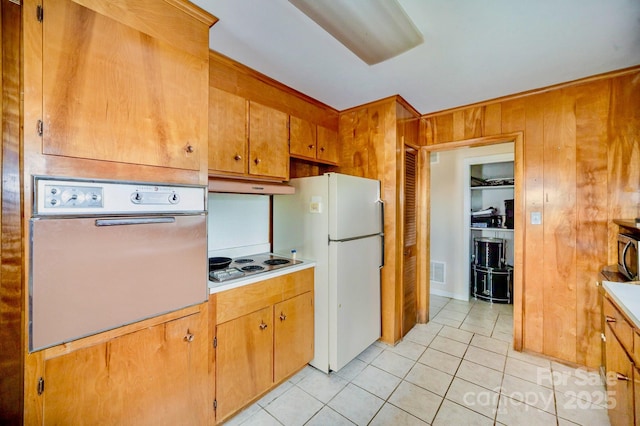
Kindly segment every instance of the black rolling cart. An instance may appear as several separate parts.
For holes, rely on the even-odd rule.
[[[474,238],[474,252],[471,267],[471,295],[476,298],[488,301],[494,303],[513,303],[513,268],[505,263],[505,240],[498,238]]]

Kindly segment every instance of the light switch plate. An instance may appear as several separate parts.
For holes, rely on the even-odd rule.
[[[530,218],[531,217],[530,221],[532,225],[540,225],[542,222],[541,212],[531,212]]]
[[[313,196],[315,197],[311,197],[311,200],[309,206],[309,212],[312,213],[318,214],[322,213],[322,198],[317,196]]]

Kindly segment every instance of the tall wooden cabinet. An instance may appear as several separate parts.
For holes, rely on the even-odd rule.
[[[193,184],[205,184],[207,180],[208,120],[209,29],[217,19],[209,13],[185,0],[23,0],[22,5],[22,55],[21,74],[23,85],[20,157],[20,171],[4,180],[21,182],[21,241],[30,241],[29,219],[32,215],[33,175]],[[21,333],[24,385],[21,393],[24,399],[23,422],[27,424],[97,423],[176,424],[206,424],[211,416],[207,357],[207,323],[199,308],[192,307],[43,350],[30,353],[27,346],[29,314],[23,312]],[[23,243],[22,296],[19,306],[28,306],[29,247]]]

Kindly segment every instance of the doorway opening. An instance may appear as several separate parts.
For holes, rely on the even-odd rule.
[[[422,170],[428,177],[427,191],[422,191],[429,235],[423,242],[428,258],[422,259],[428,272],[425,279],[429,297],[434,310],[438,308],[438,301],[453,300],[480,302],[482,298],[474,297],[473,290],[474,273],[485,280],[487,271],[495,273],[492,279],[498,282],[500,273],[508,271],[508,300],[488,297],[481,303],[494,303],[496,310],[514,315],[511,326],[513,347],[519,351],[522,346],[522,233],[524,229],[521,187],[522,183],[522,133],[506,135],[441,144],[421,148],[431,157]],[[493,192],[471,189],[470,179],[475,165],[485,163],[510,163],[512,172],[502,177],[510,179],[512,184]],[[494,237],[508,246],[508,250],[498,256],[499,265],[478,265],[474,272],[474,238]],[[485,209],[500,217],[494,223],[492,216],[485,225],[480,218],[475,218],[476,226],[472,228],[471,211]],[[459,317],[451,319],[453,325],[464,320]],[[436,312],[429,312],[429,321],[435,317]],[[504,223],[510,214],[508,228]],[[504,201],[509,200],[507,213]],[[481,328],[487,324],[478,324],[478,333]],[[480,192],[487,192],[483,198]],[[475,331],[466,323],[470,331]],[[488,229],[476,229],[484,226]]]

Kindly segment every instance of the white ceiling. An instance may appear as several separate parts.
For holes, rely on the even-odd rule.
[[[640,64],[640,0],[398,0],[424,35],[424,44],[394,58],[372,66],[368,66],[286,0],[191,0],[220,19],[210,30],[210,48],[219,52],[338,110],[342,110],[396,94],[400,95],[423,114],[477,102]]]

